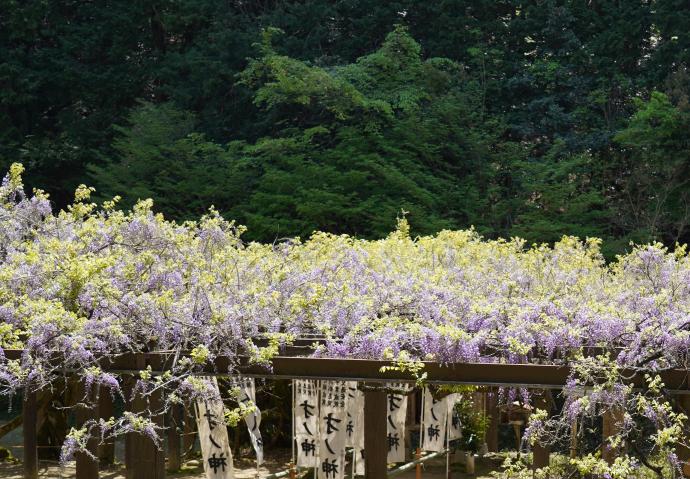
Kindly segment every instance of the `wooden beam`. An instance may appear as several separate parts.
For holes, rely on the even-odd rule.
[[[277,379],[305,379],[412,382],[414,378],[394,367],[381,373],[381,367],[397,365],[389,361],[358,359],[326,358],[316,358],[300,356],[277,356],[270,360],[270,368],[260,364],[252,363],[248,357],[218,357],[199,372],[205,375],[225,376],[240,373],[248,377],[263,377]],[[423,362],[428,384],[461,384],[503,387],[525,387],[533,389],[559,389],[564,386],[571,372],[570,368],[564,365],[534,364],[468,363],[449,363]],[[180,356],[174,351],[161,351],[150,353],[129,353],[101,359],[100,364],[102,369],[116,373],[132,373],[138,375],[139,371],[151,365],[152,374],[160,374],[171,369],[174,363]],[[684,368],[659,372],[661,379],[671,392],[690,392],[690,376]],[[643,372],[623,369],[620,374],[628,379],[625,384],[643,388],[646,384]],[[4,350],[7,359],[21,359],[23,350]],[[286,348],[286,355],[297,349],[308,355],[309,348]],[[60,359],[56,353],[55,363],[59,365]],[[81,373],[77,370],[65,372]]]
[[[387,395],[385,391],[373,390],[365,390],[364,394],[365,398],[364,415],[365,479],[378,479],[385,478],[387,474],[387,456],[388,452],[387,439]]]
[[[25,391],[23,406],[23,449],[24,479],[38,479],[38,462],[37,439],[37,417],[38,413],[37,408],[36,392],[32,391]]]
[[[15,429],[23,425],[23,418],[22,413],[4,424],[0,425],[0,438],[1,438]]]

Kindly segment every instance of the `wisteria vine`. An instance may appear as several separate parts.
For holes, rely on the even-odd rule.
[[[554,245],[527,245],[520,239],[485,241],[474,231],[443,231],[434,236],[412,238],[405,218],[387,238],[371,241],[324,233],[272,244],[245,243],[240,237],[244,229],[212,209],[198,221],[175,223],[154,212],[151,200],[142,200],[129,212],[117,208],[118,197],[101,205],[90,202],[91,189],[80,185],[71,207],[54,213],[45,192],[24,193],[21,164],[14,164],[0,186],[0,395],[50,388],[68,370],[80,370],[89,391],[119,395],[165,391],[163,409],[210,393],[196,372],[217,356],[230,357],[230,368],[241,355],[263,363],[296,338],[315,335],[326,339],[313,356],[384,359],[403,361],[541,363],[575,365],[566,407],[560,416],[534,415],[526,437],[531,441],[548,441],[566,424],[615,406],[626,414],[620,441],[628,440],[644,423],[655,431],[643,462],[632,452],[623,453],[614,467],[591,455],[568,465],[622,478],[642,469],[664,473],[678,469],[677,453],[687,424],[654,374],[669,368],[686,368],[690,343],[690,262],[684,246],[671,251],[660,244],[638,246],[608,265],[600,254],[599,240],[565,237]],[[124,392],[123,378],[100,369],[101,360],[126,353],[164,351],[179,357],[171,371],[159,377],[142,371],[131,391]],[[103,438],[138,431],[157,439],[161,433],[150,416],[161,411],[147,411],[92,423],[68,436],[64,458],[83,448],[91,433]],[[639,370],[649,375],[649,386],[638,392],[625,385],[622,369]],[[21,359],[7,359],[5,350],[24,350]],[[504,474],[518,476],[523,470],[512,464]],[[598,357],[583,355],[586,348],[597,348]]]

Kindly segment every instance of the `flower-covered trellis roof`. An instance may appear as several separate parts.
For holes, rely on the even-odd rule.
[[[672,252],[660,245],[638,246],[609,265],[601,257],[598,240],[566,237],[554,245],[528,245],[519,239],[488,241],[472,230],[443,232],[427,237],[413,237],[404,218],[388,237],[374,241],[318,232],[306,240],[292,239],[269,244],[243,243],[242,228],[213,210],[196,222],[175,223],[156,213],[150,200],[141,201],[130,211],[119,210],[115,199],[100,206],[90,202],[91,189],[81,186],[67,211],[52,212],[48,197],[39,190],[27,197],[23,190],[20,165],[14,165],[0,187],[0,393],[9,394],[27,385],[38,388],[50,384],[63,367],[81,370],[88,382],[119,390],[119,379],[97,366],[101,358],[128,352],[163,350],[189,352],[163,380],[171,402],[198,388],[194,369],[217,356],[233,358],[243,355],[265,363],[292,339],[307,336],[326,337],[313,356],[447,362],[561,363],[578,357],[584,346],[607,350],[615,364],[652,371],[684,366],[690,344],[690,262],[683,247]],[[3,349],[24,349],[20,360],[6,360]],[[54,353],[59,353],[63,364],[54,365]],[[257,346],[257,339],[268,340],[268,346]]]
[[[519,239],[486,241],[473,231],[443,231],[431,237],[411,238],[404,218],[388,237],[375,242],[317,232],[305,242],[296,239],[269,245],[242,242],[242,229],[212,210],[197,222],[174,223],[153,212],[151,201],[142,201],[131,211],[118,210],[114,201],[98,206],[89,202],[90,190],[81,186],[70,209],[52,214],[47,197],[41,192],[25,198],[17,165],[3,181],[0,196],[0,347],[25,349],[36,363],[48,352],[60,351],[68,362],[85,366],[102,356],[128,351],[193,350],[208,356],[250,354],[267,356],[276,351],[252,347],[252,339],[269,337],[277,343],[306,335],[325,336],[329,341],[314,353],[319,356],[383,359],[410,358],[443,362],[482,361],[530,362],[566,359],[584,346],[612,348],[621,364],[635,366],[646,359],[663,368],[683,361],[689,342],[690,268],[684,249],[671,253],[659,245],[638,247],[608,266],[600,255],[597,240],[580,241],[567,236],[553,246],[529,246]],[[3,385],[22,383],[26,374],[49,374],[49,368],[33,368],[33,372],[4,368]]]

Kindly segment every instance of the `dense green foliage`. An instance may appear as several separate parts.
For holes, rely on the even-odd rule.
[[[177,219],[195,218],[212,203],[222,214],[247,224],[250,238],[264,241],[321,230],[372,237],[384,236],[404,209],[416,234],[472,225],[487,237],[519,235],[531,241],[554,241],[564,234],[605,237],[608,254],[623,250],[630,241],[688,242],[690,215],[688,175],[690,110],[690,4],[680,0],[617,1],[449,0],[435,2],[350,0],[153,2],[113,0],[105,3],[0,0],[0,80],[0,171],[16,160],[27,165],[27,183],[47,189],[58,208],[67,204],[76,184],[95,184],[101,199],[123,191],[126,206],[140,198],[152,196],[160,210]]]

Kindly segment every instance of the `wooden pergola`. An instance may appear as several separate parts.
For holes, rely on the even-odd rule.
[[[410,374],[394,368],[395,363],[389,361],[354,359],[313,358],[308,356],[311,349],[305,343],[285,348],[279,356],[272,359],[270,368],[251,363],[245,358],[239,358],[239,362],[220,357],[199,373],[210,376],[229,376],[228,371],[250,377],[273,379],[309,379],[359,381],[371,386],[378,386],[390,382],[414,382]],[[423,371],[427,376],[424,382],[432,384],[467,385],[491,387],[521,387],[540,390],[555,390],[563,388],[571,372],[568,366],[540,364],[451,363],[425,362]],[[386,392],[380,387],[365,388],[365,466],[367,479],[385,479],[387,472]],[[165,475],[165,452],[159,450],[151,440],[140,435],[132,434],[127,443],[125,457],[128,479],[163,479]],[[172,353],[155,352],[126,354],[108,359],[101,366],[104,370],[114,373],[135,375],[150,367],[153,374],[161,374],[170,369],[176,356]],[[34,479],[38,477],[36,392],[27,392],[24,398],[24,473],[26,479]],[[683,410],[690,412],[690,375],[688,371],[677,369],[659,373],[667,388],[678,396],[678,403]],[[99,477],[99,463],[84,454],[77,454],[76,463],[77,479],[95,479]],[[536,467],[548,466],[549,452],[547,448],[535,447],[533,460]],[[623,371],[632,386],[643,386],[645,382],[643,374],[633,371]],[[604,437],[616,434],[616,417],[604,417]],[[97,408],[78,412],[78,423],[99,418],[99,412]],[[134,412],[146,410],[145,398],[135,397],[128,406]],[[24,351],[18,350],[5,350],[7,359],[20,359]],[[690,461],[690,451],[684,449],[678,452],[683,461]],[[154,395],[148,399],[155,402],[163,399]],[[68,376],[79,371],[66,371]],[[163,418],[159,417],[159,424],[163,426]],[[96,449],[96,444],[89,444],[90,448]],[[179,450],[170,452],[179,455]]]

